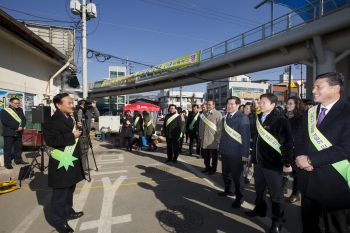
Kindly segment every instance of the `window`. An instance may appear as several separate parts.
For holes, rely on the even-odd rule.
[[[113,71],[110,71],[110,78],[117,78],[117,72]]]
[[[213,89],[208,89],[208,94],[210,95],[211,94],[212,96],[213,92]]]
[[[125,76],[125,72],[118,72],[118,77],[122,77]]]
[[[242,78],[243,83],[244,82],[247,82],[247,78]]]
[[[279,95],[283,95],[283,92],[274,91],[273,94],[277,96]]]
[[[292,91],[290,96],[297,96],[297,93],[293,92]]]
[[[214,91],[215,95],[219,94],[219,88],[215,88]]]

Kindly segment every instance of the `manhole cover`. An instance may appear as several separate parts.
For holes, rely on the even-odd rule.
[[[170,169],[170,167],[164,166],[155,166],[153,167],[147,167],[145,170],[146,173],[156,175],[168,174]]]
[[[203,217],[198,213],[190,209],[185,206],[179,205],[181,206],[173,206],[168,208],[160,213],[159,218],[160,225],[168,232],[185,233],[195,232],[199,230],[202,226],[203,222]]]

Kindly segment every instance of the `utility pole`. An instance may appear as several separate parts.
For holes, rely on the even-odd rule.
[[[288,70],[289,70],[288,75],[288,99],[291,95],[291,65],[289,65]]]
[[[86,41],[86,13],[85,15],[86,9],[86,0],[82,0],[82,11],[83,13],[81,14],[82,20],[82,49],[83,67],[83,99],[86,99],[87,97],[87,64]]]
[[[303,99],[303,86],[302,71],[302,64],[300,64],[301,68],[301,75],[300,79],[301,83],[300,88],[300,99]]]
[[[83,82],[83,99],[86,99],[88,95],[87,92],[88,88],[86,87],[88,86],[87,79],[87,54],[86,49],[87,51],[86,34],[86,21],[92,18],[96,18],[97,16],[96,5],[90,0],[90,3],[86,4],[86,0],[82,0],[82,6],[79,1],[80,0],[70,0],[70,4],[71,12],[76,15],[80,15],[82,22],[81,31],[82,29],[82,44],[83,72],[82,76]]]

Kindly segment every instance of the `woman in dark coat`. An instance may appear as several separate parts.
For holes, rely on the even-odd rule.
[[[142,145],[143,127],[143,119],[138,110],[134,111],[134,117],[133,115],[134,125],[134,132],[138,137],[138,146],[136,150],[139,151],[142,149]]]
[[[251,138],[250,143],[250,153],[252,151],[253,145],[253,141],[254,135],[256,131],[256,116],[255,111],[256,113],[254,106],[251,102],[247,102],[244,106],[243,113],[248,116],[250,125]],[[250,154],[250,156],[245,166],[244,167],[244,172],[243,174],[245,183],[249,184],[254,172],[253,164],[251,162],[251,153]]]
[[[285,111],[286,117],[288,118],[291,128],[293,136],[293,140],[294,140],[299,128],[300,124],[301,124],[302,116],[305,110],[305,106],[303,102],[298,97],[292,96],[287,99]],[[293,162],[292,165],[292,170],[293,168],[291,175],[294,177],[293,182],[293,186],[292,193],[290,197],[286,199],[286,202],[291,203],[295,202],[300,200],[300,193],[298,189],[297,188],[297,173],[296,173],[298,168],[296,167],[295,162]],[[284,178],[284,187],[286,190],[288,179],[286,175]],[[294,159],[292,160],[295,161],[295,157],[293,152]]]
[[[132,151],[132,145],[131,138],[133,137],[134,121],[132,117],[131,116],[131,112],[130,110],[126,110],[124,114],[126,116],[123,118],[122,125],[121,137],[125,138],[126,146],[126,150],[128,150]]]

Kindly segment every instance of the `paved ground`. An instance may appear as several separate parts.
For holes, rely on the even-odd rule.
[[[242,232],[246,233],[255,232],[268,232],[270,225],[271,210],[266,218],[249,218],[244,215],[244,211],[251,208],[255,197],[253,184],[247,185],[246,200],[242,209],[231,209],[233,198],[217,196],[217,191],[222,190],[221,163],[219,161],[218,172],[213,176],[204,175],[200,172],[203,168],[203,160],[194,156],[180,155],[178,163],[163,164],[166,158],[164,144],[160,142],[158,151],[152,152],[127,152],[123,149],[113,148],[113,138],[109,138],[104,143],[95,139],[91,140],[99,172],[91,171],[92,182],[83,181],[78,184],[74,197],[74,207],[76,211],[84,211],[85,215],[78,220],[68,222],[77,232],[98,232],[102,233],[117,232],[144,232],[148,233],[169,232]],[[0,232],[31,232],[35,233],[44,232],[55,232],[50,215],[50,203],[51,191],[47,186],[47,171],[42,172],[35,168],[35,177],[31,180],[27,179],[22,182],[22,188],[0,196],[1,209],[0,216],[1,221]],[[300,202],[294,204],[287,204],[287,220],[283,232],[301,232],[300,223]],[[17,179],[19,166],[12,170],[0,169],[0,180]],[[184,153],[188,153],[188,144],[184,144]],[[26,156],[31,157],[34,152],[26,152]],[[90,164],[94,168],[92,158],[90,153]],[[45,153],[45,163],[49,159]],[[30,162],[32,158],[26,158]]]

